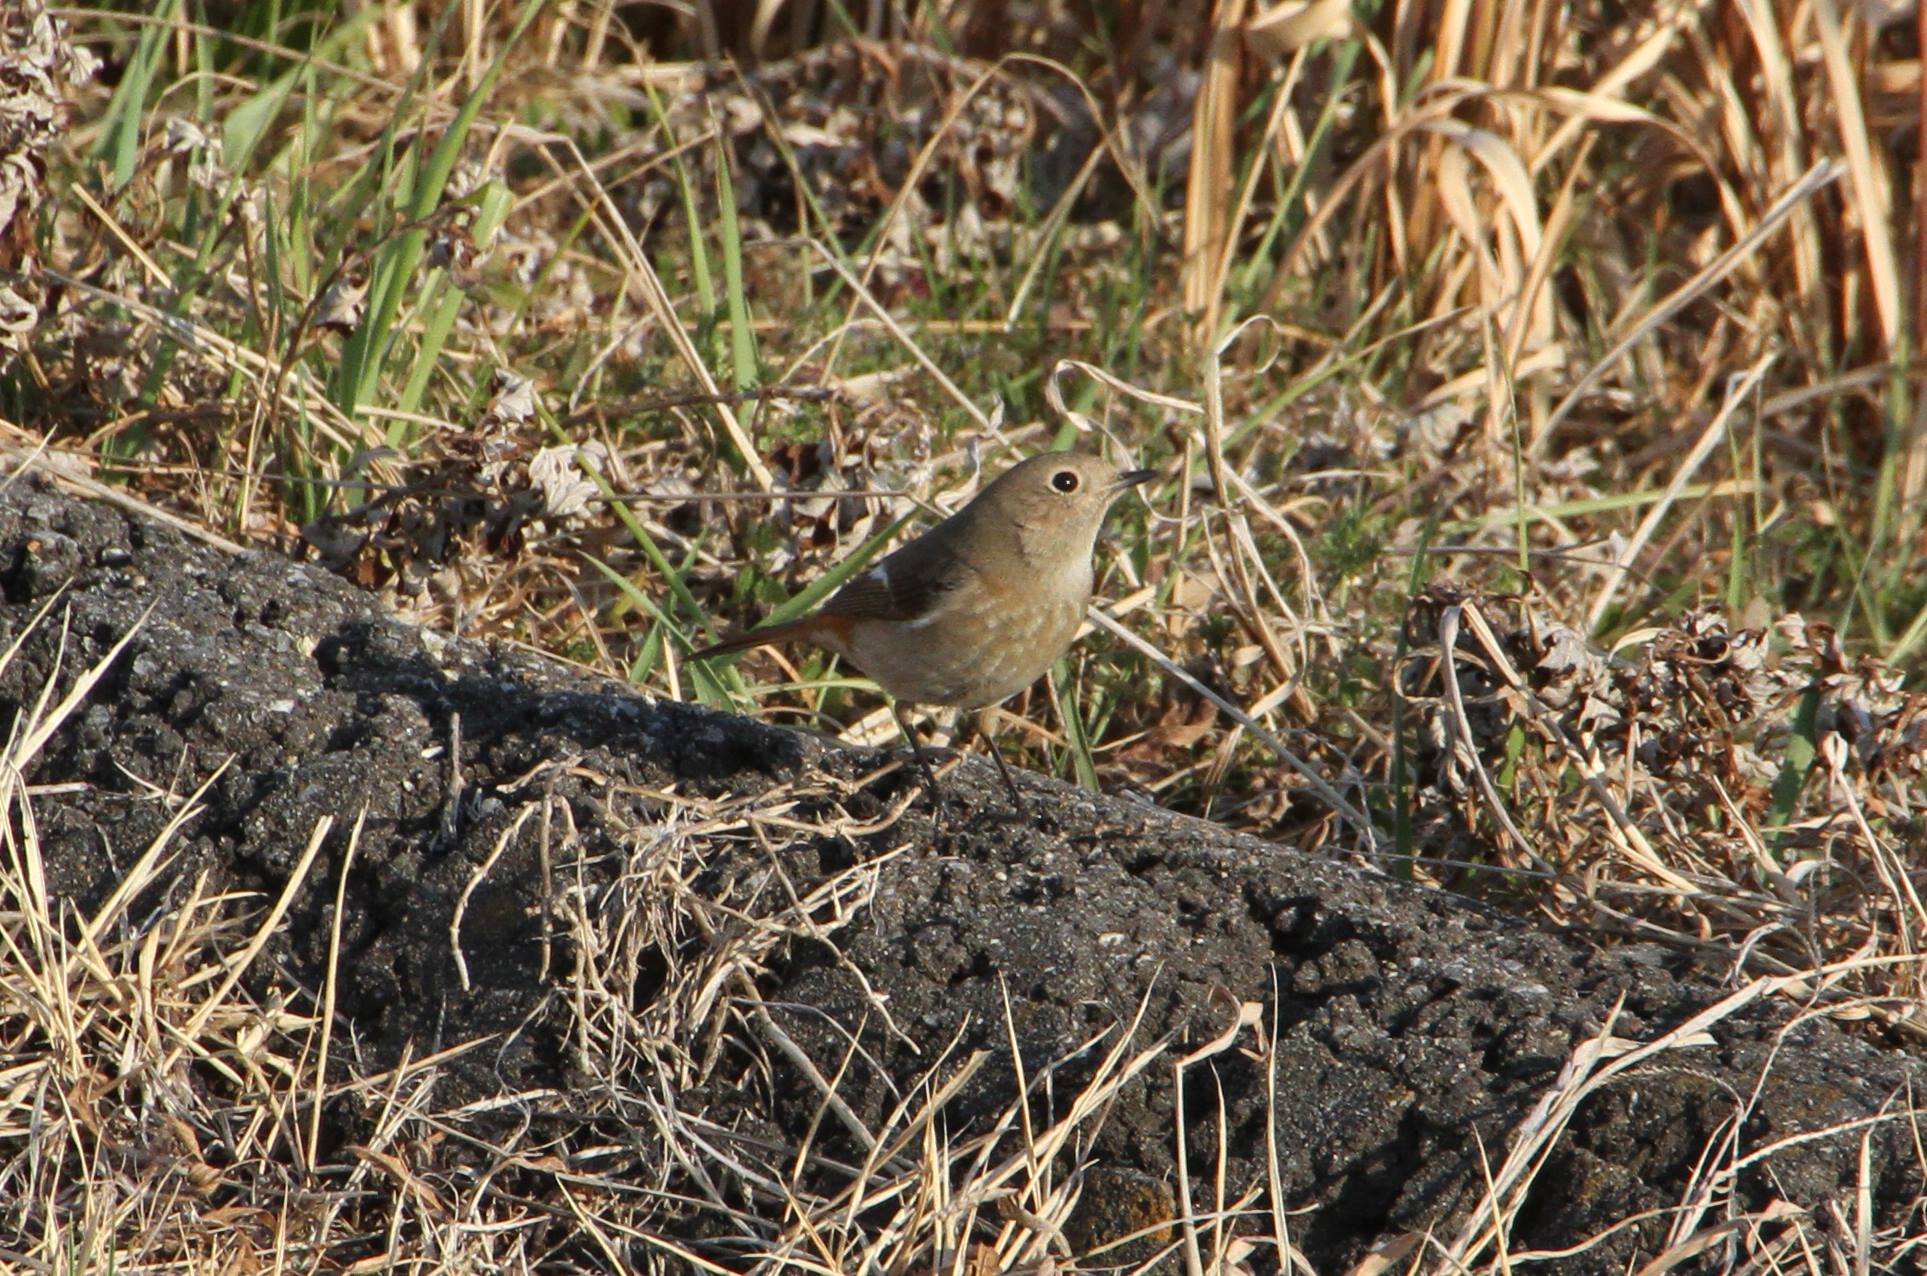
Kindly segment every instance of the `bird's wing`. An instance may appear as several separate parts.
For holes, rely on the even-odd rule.
[[[948,548],[925,535],[889,555],[879,563],[851,579],[821,607],[819,616],[914,622],[927,619],[942,609],[948,597],[964,584],[974,570]]]

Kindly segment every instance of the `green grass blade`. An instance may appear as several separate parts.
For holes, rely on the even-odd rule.
[[[1817,754],[1817,723],[1820,695],[1818,689],[1809,689],[1802,696],[1787,743],[1785,757],[1771,789],[1771,806],[1767,827],[1774,831],[1772,841],[1776,852],[1786,837],[1784,830],[1791,821],[1797,809],[1800,795]],[[1776,854],[1775,860],[1786,861]]]
[[[350,342],[356,360],[349,368],[349,352],[344,350],[344,386],[350,395],[340,406],[351,412],[372,399],[387,346],[392,335],[403,295],[416,284],[416,276],[427,238],[425,229],[412,224],[382,248],[368,291],[366,311],[356,337],[363,337],[359,345]],[[436,213],[474,121],[491,96],[510,53],[544,6],[545,0],[528,0],[514,28],[498,47],[496,57],[415,174],[404,210],[407,222],[418,223]]]
[[[731,337],[731,359],[733,383],[738,390],[753,388],[760,380],[752,324],[744,279],[742,243],[727,149],[719,135],[716,141],[716,174],[721,242]]]
[[[118,192],[130,182],[138,166],[150,89],[165,57],[170,30],[168,24],[180,19],[181,0],[165,0],[155,14],[159,21],[142,27],[103,118],[104,124],[94,156],[108,162],[111,188]]]
[[[429,315],[408,381],[396,401],[398,410],[411,414],[418,411],[435,368],[468,295],[463,289],[453,286],[445,269],[437,268],[423,284],[424,295],[430,298]],[[489,182],[478,199],[480,208],[470,234],[478,245],[487,243],[502,223],[512,205],[511,193],[498,182]]]
[[[1077,703],[1075,681],[1071,674],[1069,658],[1060,658],[1055,667],[1054,681],[1057,688],[1058,706],[1066,731],[1069,756],[1079,786],[1093,792],[1100,791],[1091,740]]]
[[[697,194],[697,181],[684,162],[679,148],[671,148],[670,159],[689,232],[691,281],[702,313],[707,320],[715,315],[717,303],[712,273],[700,228],[704,223]],[[666,110],[654,86],[645,83],[645,90],[656,121],[666,137],[674,137],[674,132]]]
[[[654,622],[629,670],[629,681],[639,685],[652,673],[662,658],[667,637],[672,636],[684,646],[688,645],[688,633],[634,582],[599,559],[590,556],[587,560],[637,609]],[[699,702],[711,707],[734,712],[742,712],[741,681],[732,671],[717,672],[706,662],[689,662],[679,666]],[[680,585],[680,574],[673,578]]]

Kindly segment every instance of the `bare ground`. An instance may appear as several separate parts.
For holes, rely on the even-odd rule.
[[[370,1096],[431,1057],[435,1139],[390,1148],[414,1176],[488,1182],[553,1220],[553,1254],[588,1266],[661,1254],[634,1237],[597,1251],[558,1203],[589,1173],[653,1200],[646,1229],[725,1267],[785,1241],[786,1199],[834,1203],[858,1225],[888,1207],[880,1185],[928,1170],[932,1143],[978,1137],[986,1159],[1023,1150],[1017,1075],[1030,1087],[1032,1132],[1073,1127],[1056,1166],[1083,1196],[1057,1244],[1081,1253],[1136,1228],[1155,1249],[1189,1186],[1193,1214],[1257,1200],[1296,1209],[1291,1240],[1319,1271],[1340,1271],[1376,1243],[1429,1228],[1447,1238],[1475,1213],[1538,1102],[1569,1096],[1569,1124],[1516,1195],[1510,1245],[1562,1250],[1635,1220],[1543,1271],[1616,1271],[1729,1218],[1742,1224],[1683,1266],[1719,1270],[1748,1227],[1771,1233],[1793,1205],[1820,1234],[1918,1225],[1922,1178],[1910,1122],[1886,1119],[1923,1080],[1919,1059],[1798,1009],[1785,986],[1723,984],[1731,953],[1633,944],[1611,953],[1451,896],[1117,799],[1025,776],[1033,817],[1013,813],[987,764],[970,760],[945,778],[952,811],[942,827],[895,759],[629,692],[522,651],[446,638],[401,623],[331,575],[268,555],[233,555],[28,475],[0,494],[0,618],[23,650],[5,667],[0,693],[15,712],[140,629],[29,774],[50,893],[89,917],[204,784],[164,863],[118,925],[137,929],[184,900],[237,890],[247,917],[284,898],[288,909],[246,977],[254,999],[312,1013],[327,987],[335,1015],[318,1159],[325,1164],[378,1141],[383,1110]],[[166,1146],[163,1109],[130,1093],[101,1135],[105,1155],[144,1167]],[[1582,1047],[1609,1026],[1616,1040],[1668,1047],[1617,1073]],[[295,1167],[221,1164],[219,1130],[203,1131],[193,1154],[239,1180]],[[340,1262],[380,1247],[366,1234],[316,1241]],[[231,1082],[189,1065],[183,1083],[212,1093]],[[1246,1026],[1216,1053],[1203,1052],[1249,1008]],[[1102,1095],[1103,1113],[1070,1117],[1085,1094]],[[1699,1015],[1704,1038],[1662,1041]],[[1677,1213],[1705,1199],[1721,1202],[1714,1218]]]

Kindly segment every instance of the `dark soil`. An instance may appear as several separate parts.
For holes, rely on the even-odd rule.
[[[1252,1034],[1187,1074],[1180,1119],[1168,1055],[1129,1085],[1089,1154],[1085,1207],[1072,1232],[1086,1244],[1170,1210],[1176,1127],[1187,1132],[1194,1202],[1211,1203],[1221,1139],[1230,1192],[1264,1181],[1268,1068],[1275,1072],[1275,1146],[1296,1240],[1319,1271],[1340,1271],[1377,1238],[1428,1226],[1448,1235],[1517,1127],[1580,1042],[1616,1018],[1617,1036],[1649,1040],[1723,997],[1723,964],[1656,947],[1603,951],[1467,902],[1135,804],[1025,777],[1036,820],[1016,817],[988,765],[972,761],[947,778],[951,818],[934,830],[924,806],[872,837],[714,838],[693,881],[733,900],[777,870],[802,894],[852,864],[892,851],[873,894],[831,938],[793,935],[766,953],[756,987],[777,1021],[870,1129],[878,1129],[957,1033],[949,1058],[991,1055],[949,1109],[953,1137],[1011,1101],[1013,1032],[1036,1094],[1040,1120],[1062,1106],[1141,1007],[1138,1048],[1171,1033],[1189,1050],[1223,1032],[1234,1000],[1261,1002],[1276,1053],[1264,1059]],[[230,556],[107,505],[74,499],[28,476],[0,495],[0,620],[11,643],[43,607],[53,608],[0,677],[0,698],[15,714],[141,627],[91,699],[43,751],[29,781],[70,786],[35,807],[52,889],[87,910],[173,817],[165,795],[199,794],[200,812],[174,837],[175,863],[131,915],[177,901],[192,882],[277,897],[323,816],[335,824],[258,973],[295,991],[319,986],[349,829],[364,820],[347,880],[338,1040],[367,1068],[489,1037],[443,1067],[444,1104],[533,1091],[582,1095],[555,1107],[596,1108],[558,981],[578,956],[548,907],[561,887],[605,892],[636,871],[666,819],[660,793],[743,793],[827,770],[837,787],[798,790],[872,819],[911,782],[902,769],[858,785],[887,759],[594,681],[537,656],[418,631],[335,578],[272,556]],[[1923,1190],[1907,1123],[1851,1124],[1905,1103],[1924,1078],[1917,1058],[1763,1002],[1716,1024],[1713,1044],[1670,1054],[1590,1098],[1541,1174],[1511,1242],[1550,1250],[1579,1244],[1620,1219],[1678,1205],[1704,1149],[1735,1119],[1738,1156],[1835,1124],[1851,1128],[1788,1147],[1742,1171],[1735,1200],[1749,1210],[1778,1200],[1851,1221],[1866,1139],[1875,1227],[1901,1224]],[[691,1079],[718,1127],[762,1131],[793,1148],[813,1121],[819,1150],[863,1160],[802,1075],[745,1085],[734,1052],[690,1043]],[[1661,1213],[1543,1271],[1620,1271],[1662,1248],[1671,1216]],[[641,954],[627,1009],[639,1015],[708,939],[692,931],[682,950]],[[535,797],[566,803],[570,838],[533,819],[502,842]],[[635,1179],[674,1186],[681,1171],[644,1137]],[[471,987],[463,989],[450,938],[454,908],[470,888],[460,935]],[[355,1138],[353,1111],[330,1111],[337,1142]],[[449,791],[458,722],[461,792]]]

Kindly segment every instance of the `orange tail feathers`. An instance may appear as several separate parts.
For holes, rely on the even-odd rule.
[[[720,641],[689,653],[687,660],[705,660],[713,657],[796,639],[813,640],[818,632],[819,620],[814,615],[779,624],[766,626],[728,636]]]

